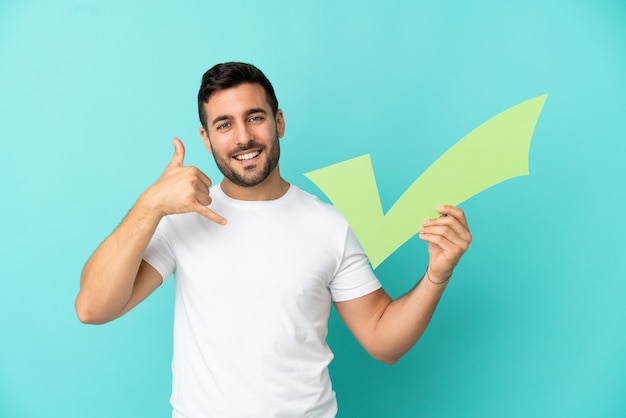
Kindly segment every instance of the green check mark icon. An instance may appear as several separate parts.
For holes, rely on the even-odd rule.
[[[530,144],[535,127],[547,96],[543,95],[520,103],[491,118],[465,136],[442,155],[425,171],[413,183],[387,212],[383,213],[377,185],[369,154],[368,154],[304,174],[320,188],[345,217],[359,239],[369,257],[374,269],[395,251],[418,232],[424,219],[439,216],[433,209],[443,203],[457,206],[471,197],[505,180],[528,174],[528,160]]]

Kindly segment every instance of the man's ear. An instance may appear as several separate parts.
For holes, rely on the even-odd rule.
[[[212,153],[212,147],[210,141],[210,139],[208,133],[204,127],[200,127],[200,136],[202,137],[204,145],[207,150],[211,155]]]
[[[280,109],[277,110],[275,121],[276,120],[277,129],[278,137],[281,138],[284,136],[285,130],[285,123],[283,111]]]

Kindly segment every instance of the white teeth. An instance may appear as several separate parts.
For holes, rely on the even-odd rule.
[[[235,156],[235,159],[242,161],[249,160],[254,158],[260,154],[260,151],[255,151],[253,152],[252,152]]]

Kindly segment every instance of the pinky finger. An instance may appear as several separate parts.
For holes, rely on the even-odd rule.
[[[216,223],[221,225],[225,225],[227,224],[227,220],[223,217],[204,206],[200,205],[199,203],[195,210],[196,212],[210,220]]]

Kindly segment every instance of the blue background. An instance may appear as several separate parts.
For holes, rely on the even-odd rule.
[[[513,179],[488,190],[464,203],[474,239],[421,342],[394,367],[370,359],[333,314],[329,342],[336,354],[331,370],[342,417],[626,417],[626,309],[624,193],[626,142],[626,3],[620,0],[540,1],[313,1],[221,2],[84,1],[0,1],[0,138],[2,142],[0,226],[2,267],[0,298],[0,417],[168,417],[169,407],[173,290],[171,280],[126,317],[104,326],[84,326],[76,320],[73,305],[82,266],[95,247],[115,227],[140,193],[157,178],[173,154],[171,138],[178,135],[187,145],[186,164],[200,166],[211,178],[220,178],[199,137],[195,98],[202,73],[218,61],[237,60],[256,63],[273,82],[287,121],[281,168],[286,179],[325,198],[303,173],[370,152],[385,208],[389,207],[425,168],[470,130],[512,105],[545,93],[549,95],[535,131],[530,154],[530,176]],[[397,297],[414,285],[426,265],[426,247],[413,238],[376,269],[386,289]]]

